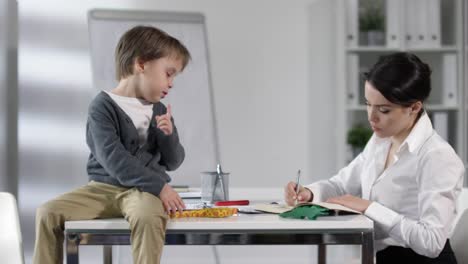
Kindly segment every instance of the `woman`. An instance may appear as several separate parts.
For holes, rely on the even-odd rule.
[[[423,103],[429,96],[431,89],[430,79],[431,71],[428,65],[422,62],[417,56],[407,53],[397,53],[381,57],[369,72],[365,74],[365,96],[369,121],[374,133],[362,153],[330,179],[317,182],[307,186],[299,186],[299,192],[296,198],[295,183],[291,181],[285,188],[285,202],[292,206],[296,199],[300,202],[311,201],[325,201],[342,205],[361,212],[375,222],[375,247],[377,251],[377,263],[395,263],[399,261],[411,263],[456,263],[448,238],[456,215],[456,201],[461,190],[464,172],[464,165],[451,146],[435,132],[428,116],[423,107]]]

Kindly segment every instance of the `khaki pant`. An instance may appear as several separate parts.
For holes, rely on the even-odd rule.
[[[131,240],[133,259],[134,263],[141,264],[150,264],[159,263],[165,241],[165,231],[168,218],[160,199],[152,194],[140,191],[135,188],[128,189],[102,183],[91,181],[87,185],[60,196],[42,205],[36,212],[36,237],[33,261],[34,264],[44,264],[63,263],[64,222],[68,220],[83,220],[88,219],[124,217],[129,222],[131,230]]]

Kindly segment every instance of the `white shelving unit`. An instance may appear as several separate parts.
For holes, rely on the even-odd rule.
[[[461,19],[463,27],[462,29],[463,35],[463,42],[462,46],[463,54],[463,58],[462,75],[464,95],[465,96],[464,105],[465,120],[464,124],[465,124],[463,132],[466,138],[465,143],[465,154],[464,160],[465,164],[465,168],[468,168],[468,111],[468,53],[468,1],[462,1],[462,19]],[[465,186],[468,186],[468,174],[465,179]]]
[[[353,158],[351,148],[346,142],[347,134],[351,127],[359,123],[368,126],[364,95],[364,82],[361,74],[368,70],[378,59],[382,55],[400,51],[412,52],[430,65],[432,70],[432,90],[430,98],[426,102],[425,107],[433,121],[435,127],[448,141],[467,164],[468,135],[466,134],[468,121],[468,97],[466,97],[463,84],[466,73],[463,69],[466,47],[464,43],[463,14],[463,0],[349,0],[341,1],[337,0],[338,13],[343,14],[337,24],[337,30],[341,33],[337,40],[337,63],[338,73],[343,75],[336,79],[338,90],[337,95],[337,145],[338,167],[344,166]],[[381,33],[374,39],[362,32],[365,27],[375,26],[367,23],[363,16],[369,3],[375,8],[370,14],[376,16],[375,7],[381,11]]]

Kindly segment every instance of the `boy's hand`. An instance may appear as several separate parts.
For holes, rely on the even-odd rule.
[[[308,189],[303,187],[304,186],[299,185],[299,192],[296,198],[296,183],[291,181],[286,186],[284,190],[284,199],[287,204],[291,206],[295,205],[296,201],[299,203],[302,202],[308,202],[312,200],[313,196],[312,192]]]
[[[157,129],[158,128],[163,131],[164,134],[167,135],[167,136],[172,134],[173,132],[173,125],[171,119],[172,115],[171,110],[171,106],[172,105],[168,104],[166,114],[158,116],[155,117],[157,125]]]
[[[166,183],[162,189],[159,196],[164,206],[167,213],[176,212],[178,209],[178,211],[182,211],[186,208],[184,203],[178,194],[171,186]]]

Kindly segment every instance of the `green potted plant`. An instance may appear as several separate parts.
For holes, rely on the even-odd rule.
[[[364,148],[368,141],[371,137],[373,133],[373,132],[370,128],[365,126],[361,124],[356,124],[358,125],[355,125],[348,131],[347,136],[347,143],[351,146],[353,154],[354,157],[358,155]]]
[[[383,0],[360,0],[359,11],[359,27],[360,45],[384,45],[385,39],[385,35],[384,31],[385,25],[385,20],[383,8]]]

